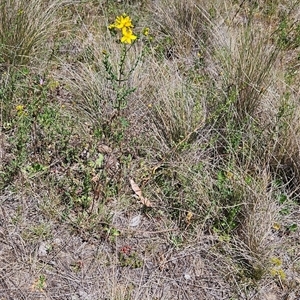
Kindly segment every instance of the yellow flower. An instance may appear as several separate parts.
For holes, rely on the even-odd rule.
[[[277,273],[280,278],[280,279],[285,280],[286,279],[286,275],[284,271],[281,269],[279,269]]]
[[[123,35],[121,39],[121,42],[124,43],[131,44],[135,39],[136,41],[137,36],[135,36],[130,28],[124,27],[122,30],[122,35]]]
[[[281,266],[282,264],[282,260],[280,258],[276,257],[272,257],[271,260],[272,263],[277,266]]]
[[[150,35],[149,34],[149,28],[147,27],[143,29],[143,34],[146,36]]]
[[[131,18],[125,14],[122,15],[117,17],[114,23],[108,26],[109,30],[110,29],[116,28],[122,30],[125,28],[128,28],[133,27]]]
[[[193,213],[190,211],[189,210],[186,216],[186,222],[189,223],[190,223],[192,218],[193,218]]]
[[[272,227],[274,229],[278,231],[280,228],[281,227],[280,224],[276,223],[274,223]]]
[[[24,110],[24,106],[22,105],[17,105],[16,108],[15,108],[17,112],[22,112]]]
[[[231,171],[227,171],[226,173],[226,177],[230,180],[233,179],[233,175],[234,175]]]
[[[286,279],[286,275],[284,271],[280,268],[274,268],[270,269],[270,272],[271,276],[276,277],[278,276],[281,280],[285,280]]]
[[[25,106],[23,105],[17,105],[15,108],[16,111],[18,116],[26,116],[27,114],[25,110]]]

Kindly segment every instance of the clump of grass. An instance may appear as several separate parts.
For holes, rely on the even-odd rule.
[[[0,62],[6,66],[17,65],[22,65],[26,64],[32,60],[37,58],[44,54],[45,56],[46,45],[53,39],[57,29],[57,26],[60,22],[57,16],[57,12],[62,5],[67,3],[67,1],[58,0],[54,1],[50,4],[40,0],[24,1],[26,0],[11,0],[7,1],[3,1],[0,6],[0,13],[1,17],[0,26],[0,42],[1,46],[0,51]]]
[[[49,4],[44,1],[34,0],[30,1],[18,0],[11,0],[7,1],[2,1],[0,5],[0,78],[1,120],[1,124],[4,130],[10,130],[13,118],[15,113],[14,109],[19,105],[26,105],[30,103],[29,94],[35,92],[36,83],[43,80],[45,69],[41,68],[41,65],[45,65],[50,57],[52,44],[50,43],[55,40],[55,35],[61,23],[58,13],[59,9],[69,2],[62,0],[57,0]],[[35,73],[36,78],[30,82],[25,82],[24,78],[28,77],[31,72]],[[34,71],[31,70],[35,64],[37,64]],[[21,104],[18,97],[23,97]]]
[[[154,3],[153,8],[156,16],[157,35],[156,33],[157,43],[156,50],[158,54],[162,54],[165,59],[173,59],[177,58],[181,60],[184,55],[188,60],[193,55],[202,49],[203,45],[207,45],[210,33],[207,29],[208,25],[209,14],[205,10],[207,4],[205,1],[201,1],[202,3],[198,5],[193,1],[178,1],[176,0],[171,3],[167,1],[162,1],[159,6]]]
[[[233,29],[238,36],[231,37],[235,42],[228,45],[215,50],[215,57],[219,57],[222,66],[220,71],[222,83],[222,88],[225,97],[223,105],[225,111],[222,113],[223,118],[227,116],[228,120],[233,119],[238,124],[250,121],[246,118],[255,118],[261,107],[264,93],[268,88],[272,79],[270,75],[273,68],[276,62],[279,50],[270,43],[265,33],[261,33],[254,28],[250,23],[240,30]]]
[[[201,127],[204,126],[206,116],[205,113],[204,101],[205,93],[195,89],[178,74],[177,79],[172,76],[174,68],[176,68],[176,64],[167,64],[156,71],[156,77],[162,84],[156,88],[156,92],[162,96],[150,106],[150,110],[153,127],[162,144],[165,144],[167,148],[172,149],[173,147],[180,148],[187,146],[193,139]],[[165,87],[168,86],[168,91],[166,92]]]

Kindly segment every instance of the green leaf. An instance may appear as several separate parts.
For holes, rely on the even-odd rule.
[[[95,167],[99,167],[99,169],[102,165],[104,160],[104,155],[100,153],[99,152],[98,158],[95,162]]]
[[[293,223],[295,224],[293,224],[289,226],[288,225],[288,230],[291,232],[296,232],[297,230],[297,224]]]

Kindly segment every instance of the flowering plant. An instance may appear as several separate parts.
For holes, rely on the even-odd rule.
[[[111,24],[107,27],[110,29],[116,29],[121,31],[122,36],[120,40],[121,40],[121,43],[131,44],[138,38],[136,37],[138,36],[134,35],[132,30],[133,26],[131,18],[124,13],[123,15],[117,17],[114,23]]]
[[[129,80],[131,75],[136,68],[142,57],[143,57],[145,48],[141,52],[134,61],[129,64],[127,63],[129,50],[133,50],[133,46],[134,42],[138,40],[138,36],[134,34],[133,30],[134,26],[133,25],[132,20],[125,12],[121,15],[116,17],[115,21],[107,27],[109,30],[120,34],[120,41],[122,46],[120,58],[117,67],[111,61],[110,55],[107,51],[103,51],[104,56],[103,61],[104,66],[107,74],[107,78],[110,82],[115,93],[115,97],[113,100],[113,105],[117,112],[119,117],[121,113],[121,110],[127,107],[127,101],[130,94],[134,92],[136,88],[129,85]],[[145,37],[148,35],[149,30],[147,27],[142,33]],[[126,66],[129,66],[127,70]]]

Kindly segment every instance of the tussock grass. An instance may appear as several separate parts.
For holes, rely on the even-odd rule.
[[[228,55],[225,54],[223,72],[226,79],[224,88],[225,90],[227,85],[226,96],[230,104],[233,108],[233,116],[237,121],[242,123],[248,117],[255,117],[259,111],[264,91],[268,89],[272,77],[270,76],[278,55],[278,49],[272,45],[268,45],[268,35],[259,33],[259,30],[255,29],[250,25],[244,27],[240,33],[234,33],[238,35],[233,38],[235,44],[230,46]]]
[[[161,94],[160,98],[149,103],[150,107],[151,115],[149,122],[153,123],[153,130],[157,132],[157,136],[161,139],[161,144],[165,144],[170,149],[184,143],[190,142],[196,133],[205,123],[205,111],[203,98],[201,98],[201,91],[194,89],[183,79],[179,73],[175,74],[174,70],[178,70],[178,67],[176,63],[169,63],[165,65],[160,65],[155,72],[157,81],[161,82],[160,87],[152,83],[153,88],[155,88],[155,92]],[[167,93],[165,87],[167,86]]]
[[[161,42],[166,44],[164,56],[169,59],[186,57],[188,59],[194,54],[201,49],[202,45],[206,44],[210,33],[207,27],[209,23],[208,18],[209,15],[205,9],[206,7],[205,1],[196,2],[192,1],[174,1],[171,3],[167,1],[162,1],[158,6],[155,2],[153,9],[156,16],[155,23],[156,21],[159,32],[158,38],[161,39]]]
[[[55,298],[128,299],[179,298],[183,295],[190,299],[243,299],[260,299],[275,295],[278,299],[299,294],[297,282],[300,268],[297,264],[299,236],[299,115],[298,30],[294,23],[299,15],[296,1],[242,3],[217,1],[208,4],[204,1],[142,1],[141,5],[136,1],[89,1],[69,4],[65,1],[33,1],[11,0],[0,4],[1,111],[0,154],[1,218],[7,241],[3,249],[7,262],[16,260],[18,264],[11,264],[10,281],[3,279],[8,297],[50,297]],[[120,42],[120,32],[109,31],[107,26],[125,11],[131,16],[139,39],[126,48]],[[26,280],[21,279],[19,269],[28,276]],[[150,27],[148,36],[143,35],[144,27]],[[62,18],[69,22],[62,27]],[[41,75],[40,65],[45,66]],[[13,254],[7,245],[15,249]],[[57,34],[63,28],[64,34]]]
[[[52,40],[52,42],[57,32],[57,27],[61,21],[58,16],[57,13],[60,8],[68,2],[64,1],[53,1],[50,3],[38,0],[29,2],[21,0],[10,0],[8,1],[3,1],[0,6],[1,15],[0,30],[1,53],[0,62],[5,64],[6,66],[21,65],[28,63],[32,60],[47,54],[45,46]]]

